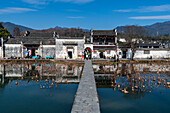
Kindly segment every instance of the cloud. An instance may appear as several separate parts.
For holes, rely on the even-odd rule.
[[[57,2],[58,1],[62,2],[66,2],[79,3],[86,3],[94,1],[95,0],[54,0]]]
[[[170,5],[169,4],[167,5],[153,6],[144,6],[137,9],[126,9],[112,10],[115,12],[142,12],[140,13],[147,12],[161,12],[170,11]]]
[[[8,8],[0,9],[0,14],[9,13],[21,13],[31,11],[38,11],[34,9],[25,8],[11,7],[6,7]]]
[[[36,4],[41,5],[46,4],[50,1],[52,0],[21,0],[24,2],[31,4]]]
[[[141,19],[139,20],[148,19],[170,19],[170,15],[164,15],[160,16],[143,16],[133,17],[129,17],[129,19]]]
[[[21,0],[24,2],[31,4],[39,4],[37,5],[48,4],[50,2],[68,2],[77,4],[81,4],[91,2],[95,0]]]
[[[66,18],[75,19],[81,19],[86,17],[80,17],[82,16],[76,17],[71,16]]]
[[[121,9],[119,10],[112,10],[115,12],[132,12],[132,10],[128,9],[123,9],[125,10]]]

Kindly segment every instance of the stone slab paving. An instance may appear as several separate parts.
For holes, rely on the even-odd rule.
[[[97,94],[96,84],[95,82],[93,69],[91,60],[86,60],[85,63],[84,69],[82,75],[81,80],[79,84],[78,88],[74,102],[71,113],[100,113],[99,102]]]

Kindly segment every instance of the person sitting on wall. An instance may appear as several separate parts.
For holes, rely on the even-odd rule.
[[[152,57],[151,55],[149,59],[152,59]]]
[[[86,60],[88,60],[88,55],[86,51],[85,56],[86,54]]]
[[[114,55],[114,59],[116,59],[116,55]]]
[[[86,52],[84,50],[84,61],[86,58]]]
[[[117,55],[117,62],[119,62],[119,55]]]
[[[90,52],[88,52],[88,59],[90,59]]]

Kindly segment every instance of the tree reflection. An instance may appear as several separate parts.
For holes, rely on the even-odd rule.
[[[122,63],[124,64],[118,63],[120,64],[106,65],[99,65],[101,66],[94,65],[95,75],[96,83],[97,87],[100,88],[112,88],[116,91],[118,91],[124,93],[124,98],[131,98],[135,99],[137,98],[141,98],[150,93],[152,93],[152,89],[153,90],[157,88],[170,88],[169,84],[170,78],[168,75],[170,68],[168,65],[168,63],[160,64],[154,64],[156,63],[151,64],[147,64],[129,63]],[[102,74],[97,72],[105,72]]]

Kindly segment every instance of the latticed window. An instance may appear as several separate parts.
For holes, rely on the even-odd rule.
[[[18,48],[16,47],[13,48],[14,50],[13,49],[14,53],[15,56],[19,54],[16,53],[18,52]]]
[[[150,51],[148,50],[144,50],[144,54],[150,54]]]
[[[45,54],[48,55],[49,51],[49,49],[47,47],[45,50]]]
[[[6,55],[10,54],[9,53],[9,47],[6,47],[5,50]]]

